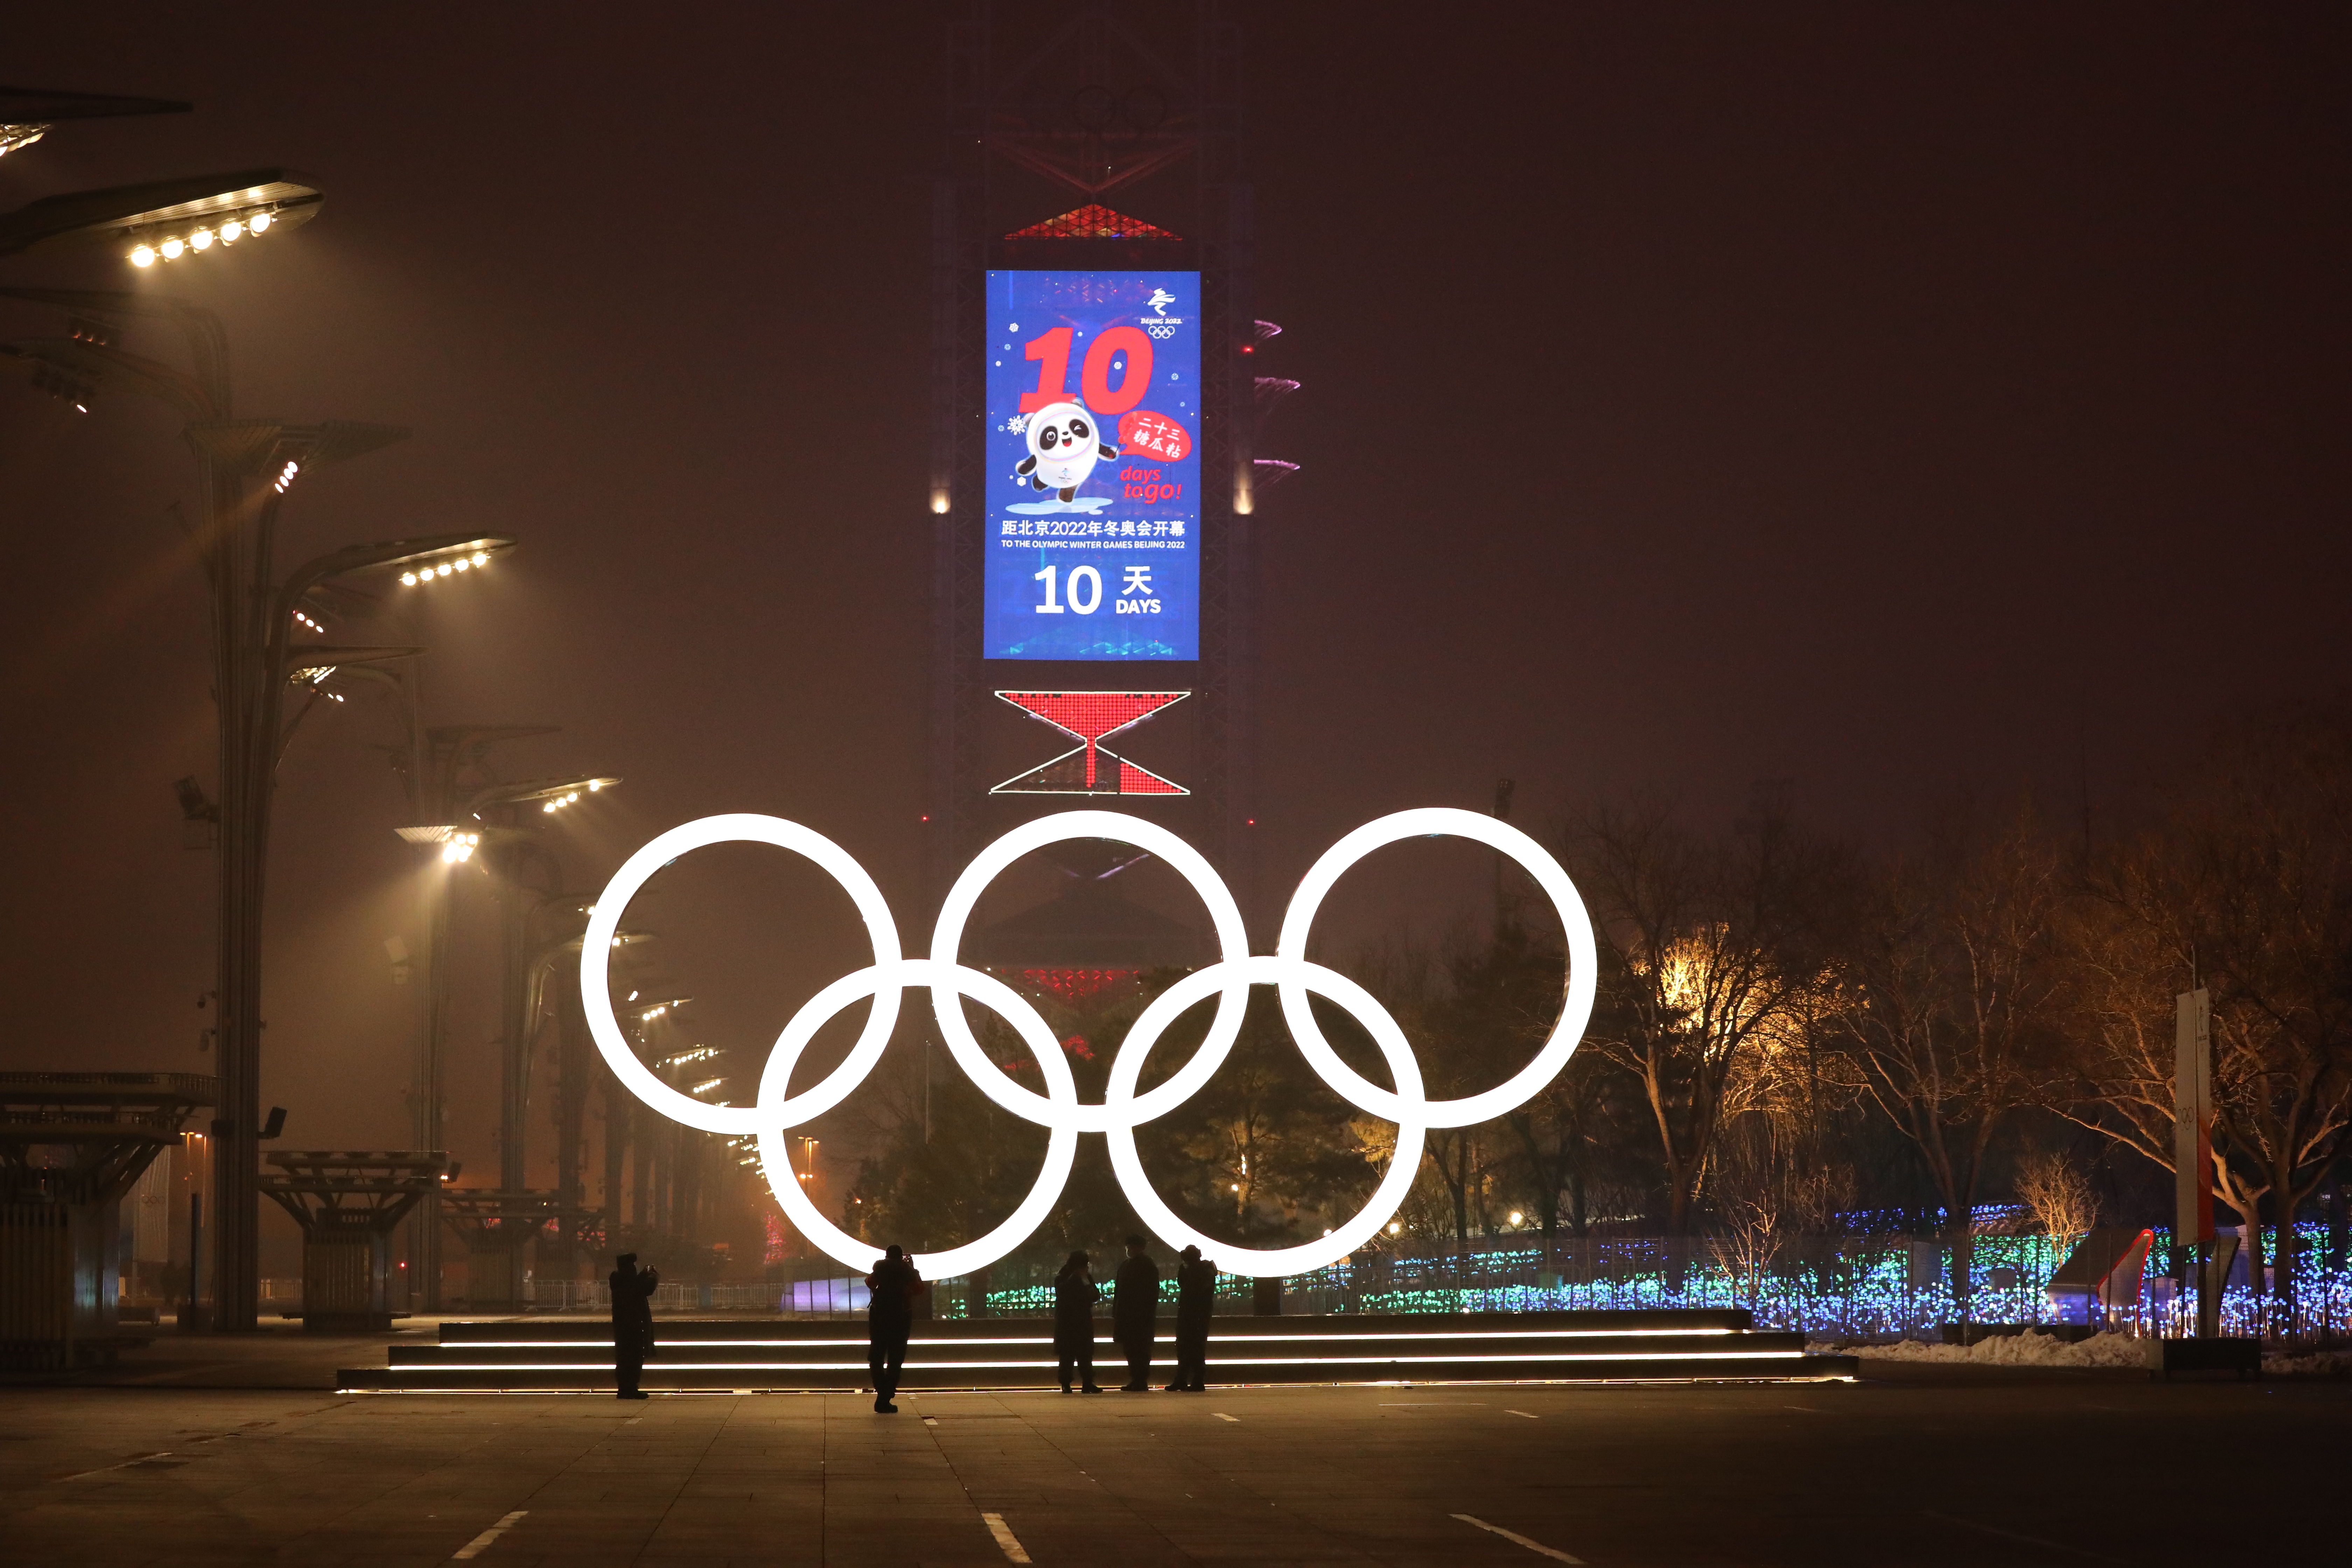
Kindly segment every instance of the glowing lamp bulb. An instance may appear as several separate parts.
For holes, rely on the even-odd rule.
[[[249,222],[250,230],[257,235],[267,231],[275,219],[270,213],[265,211],[254,214]]]
[[[592,780],[587,786],[588,790],[593,793],[601,789],[602,780]]]
[[[215,236],[210,229],[199,228],[189,236],[189,243],[194,250],[202,251],[210,247],[214,241]]]
[[[456,571],[461,573],[467,571],[470,567],[470,560],[466,558],[459,558],[452,563]]]
[[[129,258],[132,265],[142,268],[152,267],[157,258],[157,252],[151,247],[143,244],[135,247],[129,255]]]
[[[220,238],[226,243],[231,243],[242,237],[246,231],[246,226],[237,219],[232,218],[221,225],[219,232]]]
[[[488,558],[487,552],[477,552],[471,558],[473,564],[477,566],[486,565]]]
[[[436,567],[436,574],[445,577],[451,574],[452,568],[450,564],[445,563]]]
[[[418,581],[418,575],[413,571],[402,574],[401,582],[405,585],[415,585]]]
[[[175,237],[165,240],[160,247],[160,253],[165,260],[176,259],[184,252],[185,246],[183,240]]]

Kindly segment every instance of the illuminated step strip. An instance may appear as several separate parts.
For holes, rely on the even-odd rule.
[[[1212,1342],[1229,1346],[1262,1342],[1379,1340],[1462,1340],[1602,1338],[1633,1339],[1669,1336],[1731,1336],[1758,1331],[1726,1328],[1690,1328],[1574,1330],[1409,1331],[1389,1332],[1255,1333],[1217,1337]],[[661,1342],[676,1345],[811,1347],[865,1346],[870,1341],[861,1337],[835,1339],[698,1339]],[[611,1339],[552,1338],[520,1341],[461,1340],[439,1342],[439,1348],[567,1348],[576,1345],[611,1345]],[[1010,1337],[971,1336],[950,1339],[913,1339],[909,1345],[1047,1344],[1055,1342],[1051,1335]],[[1175,1336],[1160,1333],[1155,1343],[1172,1343]],[[1097,1336],[1095,1344],[1117,1343],[1107,1336]]]
[[[1206,1364],[1215,1366],[1331,1365],[1390,1365],[1393,1364],[1669,1361],[1673,1362],[1804,1359],[1804,1350],[1773,1351],[1701,1351],[1676,1352],[1539,1352],[1496,1358],[1453,1355],[1339,1356],[1206,1358]],[[688,1362],[662,1356],[654,1368],[663,1373],[698,1371],[870,1371],[866,1363]],[[612,1372],[607,1363],[450,1363],[386,1368],[392,1374],[460,1372]],[[905,1364],[908,1372],[1051,1369],[1060,1364],[1054,1360],[919,1362],[909,1359]]]

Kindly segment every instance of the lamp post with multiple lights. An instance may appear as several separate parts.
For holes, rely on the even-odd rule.
[[[500,743],[558,732],[552,725],[456,725],[429,728],[406,767],[412,809],[420,824],[396,830],[404,842],[438,850],[441,865],[427,889],[427,999],[411,1101],[418,1147],[447,1148],[446,1089],[453,971],[450,936],[455,868],[481,856],[482,868],[495,874],[519,909],[524,890],[513,874],[525,840],[517,824],[564,809],[622,781],[605,774],[499,783],[480,777],[488,752]],[[515,1017],[519,1005],[528,1011],[530,965],[520,955],[530,938],[509,918],[501,1016],[501,1185],[512,1191],[524,1188],[525,1110],[528,1094],[527,1020]],[[421,1310],[436,1313],[442,1308],[442,1238],[438,1202],[429,1194],[412,1217],[407,1250]],[[444,560],[401,571],[403,585],[419,588],[479,567],[472,561]]]
[[[274,552],[278,505],[299,476],[405,438],[404,429],[344,422],[302,425],[233,417],[226,332],[213,312],[166,296],[105,290],[6,289],[1,294],[66,311],[67,337],[0,343],[0,352],[28,362],[35,384],[86,414],[102,388],[121,387],[161,399],[179,411],[197,461],[205,516],[199,548],[212,599],[214,686],[218,714],[218,802],[183,800],[192,818],[216,821],[219,922],[215,1027],[221,1091],[215,1142],[216,1324],[234,1331],[257,1326],[261,923],[275,769],[295,726],[322,698],[337,671],[377,674],[422,649],[290,646],[295,626],[323,634],[341,578],[395,571],[410,584],[480,569],[512,539],[451,534],[355,546],[320,556],[278,580]],[[0,257],[108,246],[142,271],[289,231],[315,216],[324,198],[315,185],[282,168],[260,168],[52,195],[0,216]],[[187,103],[0,87],[0,156],[37,142],[58,121],[188,110]],[[177,330],[187,353],[184,367],[125,350],[120,339],[133,321],[161,322]],[[307,700],[289,724],[283,712],[289,686],[303,688]]]
[[[218,714],[218,946],[214,1030],[222,1089],[215,1147],[215,1324],[231,1331],[256,1327],[257,1275],[261,920],[276,766],[288,737],[284,697],[294,685],[316,693],[335,667],[412,656],[415,649],[328,648],[293,642],[295,628],[318,629],[341,580],[370,573],[433,574],[478,569],[515,542],[509,538],[457,533],[355,545],[316,557],[280,578],[274,564],[278,513],[299,477],[404,439],[406,431],[381,425],[240,420],[233,417],[226,333],[213,312],[168,297],[106,290],[8,289],[0,294],[66,310],[71,336],[0,344],[1,349],[56,375],[70,375],[90,395],[101,385],[124,387],[166,401],[186,418],[185,437],[196,458],[205,516],[199,546],[212,600],[214,686]],[[120,342],[124,328],[139,321],[176,327],[188,354],[184,368],[126,351]]]

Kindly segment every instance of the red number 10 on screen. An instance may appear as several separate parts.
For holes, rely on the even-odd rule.
[[[1113,417],[1139,405],[1150,388],[1154,350],[1150,337],[1137,327],[1119,324],[1098,332],[1090,342],[1082,366],[1080,393],[1084,406],[1100,417]],[[1066,385],[1074,334],[1070,327],[1058,327],[1027,342],[1024,357],[1039,364],[1037,389],[1020,395],[1019,412],[1029,413],[1071,399]],[[1123,352],[1126,357],[1125,371],[1114,391],[1109,381],[1113,360]]]

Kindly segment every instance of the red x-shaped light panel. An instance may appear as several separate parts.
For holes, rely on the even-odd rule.
[[[998,697],[1078,739],[1082,744],[1044,764],[997,785],[992,794],[1029,793],[1145,795],[1187,795],[1189,791],[1100,747],[1099,741],[1189,696],[1190,692],[1045,692],[998,691]]]

